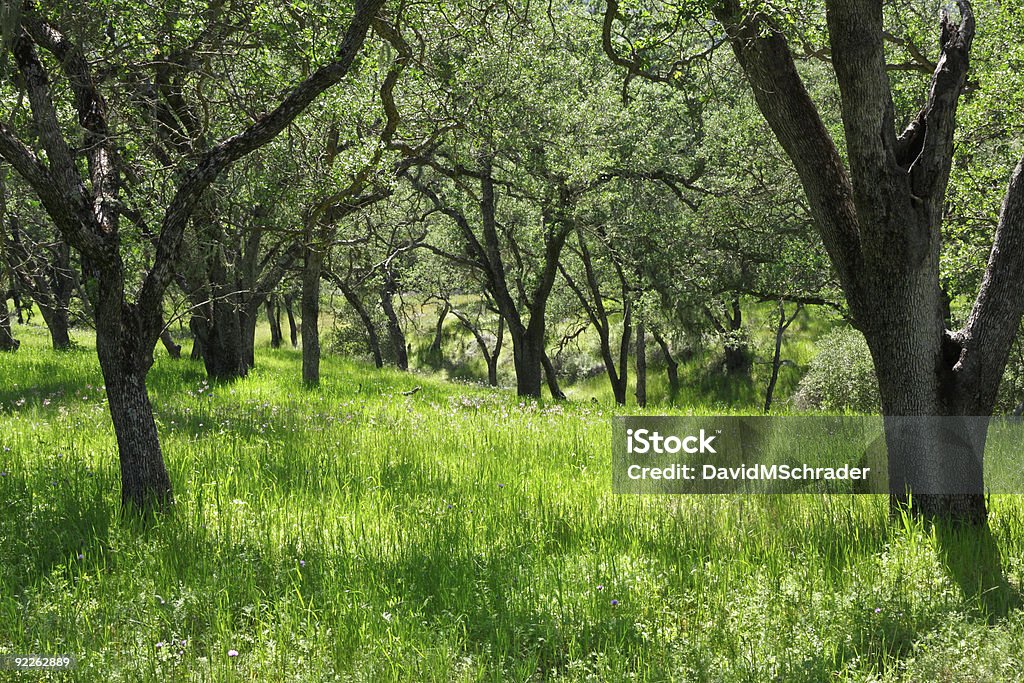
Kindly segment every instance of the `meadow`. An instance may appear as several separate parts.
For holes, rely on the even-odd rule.
[[[68,654],[78,659],[70,672],[28,673],[0,669],[0,680],[160,681],[963,681],[1021,681],[1024,664],[1024,624],[1018,590],[1024,580],[1024,504],[1015,496],[992,497],[990,532],[926,527],[910,519],[890,520],[885,498],[874,496],[615,496],[611,491],[611,417],[642,412],[584,399],[561,403],[522,401],[509,392],[325,356],[320,389],[302,388],[297,350],[258,348],[257,367],[245,380],[211,386],[200,363],[158,355],[149,384],[177,497],[173,511],[148,522],[120,515],[116,450],[95,355],[87,334],[76,334],[81,348],[61,354],[47,349],[44,331],[18,327],[24,348],[0,361],[0,654]],[[715,413],[721,406],[690,405],[680,408],[650,407],[649,414]]]

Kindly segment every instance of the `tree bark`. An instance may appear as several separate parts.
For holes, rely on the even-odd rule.
[[[298,348],[298,330],[293,311],[294,293],[288,293],[283,296],[284,302],[284,306],[289,326],[290,341],[293,348]]]
[[[266,300],[266,310],[270,327],[271,335],[271,348],[276,349],[281,347],[283,340],[280,313],[280,304],[277,294],[271,294]]]
[[[503,344],[505,326],[504,319],[499,316],[499,321],[494,350],[488,355],[485,347],[485,358],[487,365],[489,386],[494,387],[498,387],[498,363]]]
[[[542,364],[546,380],[551,397],[556,400],[566,400],[566,396],[559,386],[557,378],[557,373],[546,351],[542,351]]]
[[[517,396],[540,398],[542,383],[542,363],[545,356],[542,336],[538,337],[536,333],[528,334],[526,330],[512,328],[513,362],[516,375]]]
[[[356,312],[363,326],[367,336],[367,343],[376,367],[381,369],[384,364],[383,355],[375,322],[357,294],[349,285],[339,278],[336,283],[346,300]]]
[[[642,320],[636,324],[636,387],[635,394],[638,407],[646,407],[647,401],[647,371],[646,348],[646,333],[645,326]]]
[[[320,380],[320,345],[318,320],[319,316],[322,255],[318,247],[308,243],[304,251],[304,265],[302,271],[301,326],[302,348],[302,380],[308,386],[317,386]]]
[[[764,410],[766,414],[770,412],[772,404],[774,392],[782,363],[781,356],[781,347],[785,331],[794,320],[802,309],[802,305],[798,303],[792,316],[787,319],[785,312],[784,302],[780,300],[778,303],[778,311],[779,315],[778,322],[776,326],[775,343],[772,364],[772,370],[765,397]]]
[[[242,360],[247,371],[255,366],[255,334],[258,321],[261,298],[251,298],[249,302],[240,309],[239,313],[241,334]]]
[[[432,366],[437,368],[441,367],[443,357],[442,350],[444,327],[444,323],[451,309],[450,305],[446,300],[440,308],[435,326],[435,333],[432,341],[428,349],[427,357]]]
[[[402,370],[408,370],[409,366],[406,339],[393,303],[393,298],[397,290],[398,284],[396,278],[389,270],[384,273],[384,282],[380,291],[381,304],[386,317],[389,340],[396,366]]]
[[[661,335],[656,328],[651,331],[656,342],[661,348],[666,367],[669,384],[670,400],[674,400],[678,395],[680,387],[678,373],[679,363],[674,359],[667,341]]]
[[[169,330],[165,328],[160,335],[160,339],[171,358],[176,359],[180,359],[181,355],[181,346],[174,341]]]
[[[205,335],[205,328],[200,317],[194,315],[190,317],[189,326],[193,338],[193,342],[190,359],[196,361],[202,360],[204,356],[202,346],[202,340]]]
[[[727,339],[724,347],[725,365],[726,371],[731,374],[744,374],[750,371],[752,361],[748,345],[743,338],[742,321],[742,311],[739,299],[735,297],[731,303],[731,314],[726,311],[727,327]]]
[[[0,279],[0,352],[11,352],[15,351],[19,348],[20,342],[13,335],[10,320],[10,315],[7,301],[8,297],[8,293],[5,282]]]

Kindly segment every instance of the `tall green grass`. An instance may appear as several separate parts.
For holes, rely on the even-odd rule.
[[[59,354],[44,348],[45,336],[19,328],[23,350],[0,358],[0,653],[62,653],[79,658],[72,673],[29,674],[0,670],[0,680],[167,681],[871,681],[1019,681],[1024,660],[1024,619],[1014,605],[1024,572],[1023,506],[1013,496],[992,500],[991,535],[928,529],[913,522],[889,523],[885,501],[874,497],[764,496],[617,497],[610,492],[610,408],[587,401],[562,405],[519,401],[512,394],[326,358],[320,390],[302,388],[297,351],[259,348],[257,369],[242,381],[210,386],[199,364],[159,355],[149,381],[177,498],[174,511],[148,524],[120,517],[116,452],[97,365],[87,335],[78,334],[83,350]]]

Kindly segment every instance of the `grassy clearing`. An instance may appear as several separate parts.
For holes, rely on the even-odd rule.
[[[301,389],[297,352],[260,349],[257,370],[243,381],[210,387],[200,365],[159,356],[150,381],[178,502],[173,513],[146,527],[119,517],[115,446],[91,342],[81,333],[82,350],[60,355],[44,348],[45,336],[18,329],[26,347],[0,364],[0,652],[68,653],[81,658],[77,670],[49,678],[97,681],[478,681],[537,680],[760,681],[1019,681],[1024,664],[1024,618],[1013,606],[1024,575],[1024,508],[1016,497],[995,498],[990,538],[888,523],[884,501],[869,497],[618,497],[610,494],[610,409],[587,402],[562,405],[520,402],[510,394],[326,358],[320,391]],[[0,671],[0,679],[47,678]]]

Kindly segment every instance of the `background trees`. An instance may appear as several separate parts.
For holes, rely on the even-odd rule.
[[[295,342],[301,328],[304,383],[313,388],[320,380],[321,318],[351,317],[366,356],[379,366],[440,368],[498,385],[512,377],[521,396],[566,396],[575,380],[604,375],[614,402],[648,401],[648,365],[667,371],[667,398],[678,398],[690,362],[704,363],[698,372],[756,392],[765,411],[778,403],[785,333],[811,319],[827,328],[849,320],[865,335],[879,379],[882,409],[891,416],[991,414],[1020,319],[1019,174],[1003,189],[1021,149],[1016,42],[1007,38],[1022,20],[1019,11],[985,1],[942,19],[928,3],[876,3],[860,0],[756,6],[740,2],[536,6],[512,1],[473,7],[450,3],[319,2],[300,4],[218,1],[163,3],[144,14],[117,2],[96,7],[25,2],[5,20],[0,153],[12,171],[4,174],[1,348],[16,347],[7,300],[33,301],[58,348],[70,346],[75,323],[94,327],[122,455],[126,501],[146,508],[171,499],[144,381],[159,337],[173,354],[172,322],[187,318],[194,356],[216,381],[240,378],[257,366],[257,324],[266,309],[274,347],[283,341],[282,307]],[[896,491],[974,482],[961,495],[930,500],[929,512],[982,519],[978,463],[941,445],[942,434],[890,433]],[[453,341],[481,360],[478,370],[456,369],[445,353]],[[999,404],[1024,405],[1012,378]]]
[[[267,114],[253,115],[240,132],[206,148],[171,180],[171,197],[160,217],[159,234],[154,234],[151,264],[141,277],[127,269],[120,226],[128,193],[121,193],[132,150],[120,136],[110,105],[120,104],[105,92],[95,65],[116,52],[118,35],[138,36],[147,27],[155,37],[166,36],[167,26],[141,26],[133,22],[161,19],[124,11],[113,17],[126,23],[101,28],[87,7],[52,13],[26,3],[9,29],[5,46],[17,67],[23,91],[30,103],[33,126],[19,129],[7,123],[0,124],[0,153],[34,190],[64,238],[81,253],[95,319],[98,351],[119,447],[123,503],[144,509],[162,506],[171,501],[171,484],[165,468],[145,382],[154,346],[163,328],[163,302],[165,291],[174,278],[183,234],[205,191],[234,162],[272,140],[322,92],[341,81],[348,72],[383,1],[360,3],[330,59],[287,91]],[[85,165],[77,163],[78,149],[84,151]],[[172,15],[171,28],[186,14]],[[74,115],[78,123],[66,121]]]

